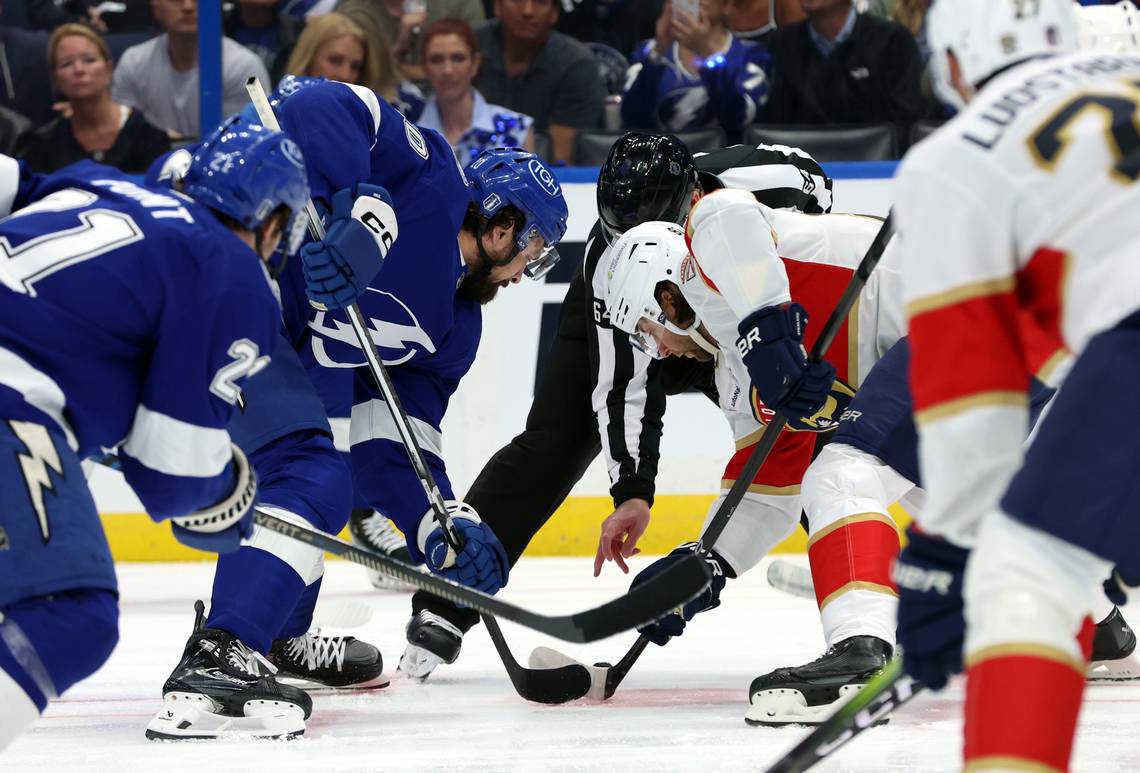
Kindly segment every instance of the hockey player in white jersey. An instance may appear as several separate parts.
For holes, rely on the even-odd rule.
[[[968,770],[1068,770],[1092,628],[1089,612],[1099,600],[1101,580],[1113,569],[1126,584],[1140,579],[1140,529],[1135,439],[1114,430],[1140,376],[1140,275],[1135,214],[1140,203],[1140,55],[1091,52],[1074,54],[1076,27],[1071,4],[1063,0],[939,0],[928,21],[939,90],[964,107],[963,113],[910,153],[899,172],[896,212],[902,236],[914,403],[921,440],[921,469],[928,496],[920,526],[898,562],[899,635],[908,672],[936,689],[964,665],[967,674],[964,761]],[[1036,372],[1062,387],[1023,451],[1029,377]]]
[[[775,692],[795,698],[761,707],[765,725],[819,721],[849,682],[855,690],[889,660],[894,642],[895,597],[888,570],[898,550],[897,528],[885,508],[848,511],[818,495],[808,497],[806,474],[818,433],[834,428],[856,385],[902,334],[901,287],[890,254],[871,280],[828,354],[829,362],[808,363],[802,347],[812,343],[881,225],[874,219],[836,215],[812,216],[766,208],[746,192],[724,189],[697,201],[688,219],[688,247],[677,225],[654,223],[633,228],[618,242],[601,274],[610,326],[630,335],[636,346],[655,357],[694,349],[690,339],[717,356],[717,386],[721,406],[733,430],[737,449],[724,474],[722,492],[732,485],[776,408],[790,417],[792,430],[782,435],[713,549],[719,583],[679,613],[639,630],[659,645],[683,632],[686,620],[717,605],[724,579],[745,572],[797,527],[802,504],[808,514],[811,562],[829,652],[802,673],[773,673],[754,682],[752,692]],[[635,584],[693,549],[684,545],[637,576]],[[805,329],[808,315],[821,321]]]

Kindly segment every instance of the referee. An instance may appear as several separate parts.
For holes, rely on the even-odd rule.
[[[759,201],[773,208],[793,208],[812,215],[831,211],[832,183],[815,160],[799,149],[777,146],[734,146],[694,158],[680,141],[668,135],[628,133],[616,141],[600,171],[598,186],[599,219],[588,237],[583,271],[575,274],[563,302],[559,322],[524,430],[488,461],[464,498],[497,533],[513,566],[533,537],[558,508],[601,450],[606,453],[615,510],[611,517],[647,523],[653,500],[666,395],[697,389],[716,401],[712,359],[668,358],[644,363],[644,355],[634,350],[627,335],[610,329],[603,301],[594,295],[594,274],[611,241],[633,226],[652,219],[683,223],[695,198],[723,187],[751,190]],[[413,594],[413,617],[408,627],[409,647],[421,647],[449,664],[458,657],[462,634],[478,621],[478,613],[422,591]],[[644,381],[643,400],[625,401],[626,390],[633,381]]]

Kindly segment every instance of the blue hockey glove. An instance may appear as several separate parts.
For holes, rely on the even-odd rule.
[[[738,324],[739,337],[736,344],[753,384],[765,406],[784,414],[792,423],[814,416],[825,407],[836,377],[835,367],[825,361],[809,362],[802,343],[804,330],[808,322],[808,315],[802,306],[795,302],[763,308],[751,314]]]
[[[1114,568],[1112,573],[1108,579],[1104,581],[1103,586],[1106,597],[1118,607],[1123,607],[1129,601],[1129,596],[1134,594],[1140,584],[1140,577],[1135,577],[1118,565]]]
[[[457,555],[448,544],[443,531],[436,521],[432,509],[425,514],[419,527],[418,544],[431,571],[446,578],[492,595],[507,584],[510,566],[505,549],[491,528],[482,522],[474,508],[464,502],[448,501],[447,506],[456,533],[462,543],[462,549]]]
[[[638,632],[658,646],[664,646],[670,638],[682,636],[687,621],[692,619],[698,613],[713,609],[720,605],[719,596],[725,585],[727,577],[735,576],[730,566],[714,551],[704,558],[712,571],[712,579],[709,586],[698,596],[681,607],[651,624],[639,628]],[[691,542],[680,546],[666,556],[659,559],[636,575],[631,584],[631,589],[661,573],[677,562],[693,553],[697,543]]]
[[[181,542],[190,547],[207,552],[224,553],[236,551],[240,546],[241,540],[252,535],[254,510],[257,500],[257,486],[256,477],[245,456],[237,446],[232,446],[235,483],[233,491],[227,498],[215,505],[184,516],[171,518],[173,535]]]
[[[969,551],[942,539],[925,535],[912,527],[908,531],[909,544],[901,553],[895,565],[894,577],[899,593],[897,640],[903,650],[904,670],[933,690],[942,689],[951,675],[961,672],[965,625],[962,591],[963,578]]]
[[[330,309],[347,307],[356,301],[379,271],[388,252],[398,237],[398,225],[391,197],[383,187],[360,183],[352,189],[343,189],[334,194],[325,239],[304,245],[300,252],[307,293],[310,299]]]

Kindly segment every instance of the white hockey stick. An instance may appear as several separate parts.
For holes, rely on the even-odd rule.
[[[797,597],[807,599],[816,599],[813,581],[810,570],[793,562],[777,558],[772,561],[767,570],[767,581],[773,588]]]
[[[366,359],[367,366],[378,386],[390,411],[415,472],[422,485],[436,520],[442,529],[449,546],[458,554],[463,547],[455,532],[442,495],[427,465],[404,410],[393,385],[376,350],[358,305],[354,303],[345,309],[346,313]],[[263,126],[274,131],[281,131],[280,125],[264,90],[257,78],[252,75],[245,84],[254,107]],[[310,197],[305,206],[309,230],[314,239],[321,240],[325,237],[323,225]]]

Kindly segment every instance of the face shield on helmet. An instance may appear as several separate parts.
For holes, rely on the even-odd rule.
[[[663,281],[679,281],[681,262],[687,253],[682,229],[676,224],[664,222],[648,222],[630,229],[610,247],[611,256],[605,267],[606,285],[604,298],[611,325],[629,336],[632,344],[655,359],[661,357],[660,341],[668,323],[667,317],[656,295],[657,285]]]
[[[489,222],[504,206],[511,205],[524,214],[525,222],[515,235],[516,254],[491,265],[503,265],[510,262],[520,253],[528,255],[523,274],[532,279],[542,279],[560,259],[555,246],[565,234],[568,211],[561,189],[550,170],[534,154],[519,148],[491,148],[481,154],[463,170],[470,184],[474,200],[478,203],[484,223]]]

